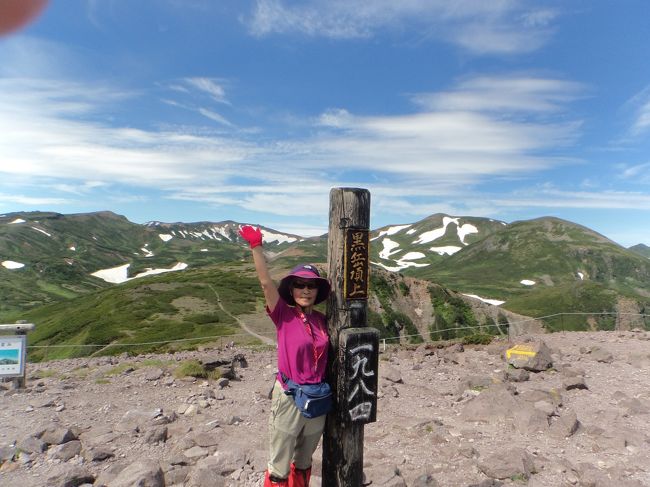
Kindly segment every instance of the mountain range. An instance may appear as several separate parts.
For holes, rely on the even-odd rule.
[[[384,334],[414,332],[424,336],[440,328],[441,323],[450,328],[462,318],[466,299],[499,306],[497,311],[475,313],[474,324],[508,318],[508,313],[536,317],[562,312],[586,312],[599,314],[590,327],[612,328],[614,324],[608,313],[627,312],[643,315],[650,306],[650,249],[643,244],[625,249],[600,234],[571,222],[549,217],[511,223],[485,218],[436,214],[414,223],[386,226],[371,231],[371,260],[373,267],[371,317],[376,327],[385,327]],[[51,212],[19,212],[0,216],[0,322],[35,316],[42,321],[58,315],[57,333],[48,335],[47,341],[78,335],[63,324],[76,309],[85,309],[86,326],[102,321],[106,330],[106,316],[94,316],[93,303],[110,315],[117,302],[128,315],[135,301],[118,294],[121,290],[142,288],[146,283],[163,283],[176,289],[195,287],[184,299],[181,292],[166,293],[167,304],[162,305],[160,296],[151,300],[147,322],[159,320],[183,299],[214,300],[215,293],[228,291],[212,275],[230,283],[230,289],[241,289],[250,293],[256,286],[248,248],[237,233],[241,223],[232,221],[183,223],[150,222],[138,225],[117,214],[106,212],[67,215]],[[308,238],[262,227],[265,248],[276,278],[298,262],[311,261],[324,267],[327,260],[327,235]],[[419,306],[404,289],[420,289],[420,299],[435,304],[428,316],[422,317],[410,310]],[[208,306],[211,311],[186,311],[183,320],[190,314],[200,323],[218,317],[221,310]],[[260,307],[234,295],[228,297],[229,304],[249,314]],[[442,301],[455,310],[440,314]],[[103,337],[114,341],[120,334],[116,332]],[[236,327],[224,314],[220,321]],[[152,293],[151,287],[134,293]]]

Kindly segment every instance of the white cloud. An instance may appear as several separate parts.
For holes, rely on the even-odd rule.
[[[226,118],[219,114],[209,109],[201,108],[198,112],[206,117],[221,124],[230,127],[234,125],[226,119]]]
[[[73,201],[60,198],[46,197],[36,197],[17,194],[10,194],[0,193],[0,203],[7,203],[31,206],[37,205],[48,206],[56,206],[60,205],[69,204]]]
[[[410,35],[431,36],[449,41],[475,53],[499,53],[528,52],[538,48],[547,41],[549,26],[557,15],[556,11],[546,8],[527,7],[527,2],[504,1],[462,0],[451,2],[447,0],[405,0],[398,2],[391,0],[376,0],[369,2],[362,0],[308,0],[291,4],[283,0],[258,0],[249,25],[251,32],[258,37],[276,33],[298,33],[310,36],[319,36],[343,39],[368,38],[382,30],[405,31]],[[409,29],[402,29],[408,23]]]
[[[454,90],[435,93],[416,94],[412,97],[414,102],[423,107],[430,110],[487,112],[515,114],[522,113],[530,115],[539,115],[559,112],[566,109],[566,104],[584,96],[588,88],[582,84],[558,79],[536,77],[528,75],[514,75],[509,77],[483,76],[471,78],[460,82]]]
[[[391,207],[414,212],[456,210],[449,213],[472,214],[469,210],[490,207],[484,202],[460,205],[452,200],[488,178],[525,176],[547,168],[577,162],[543,155],[546,151],[571,144],[579,134],[580,123],[567,117],[562,109],[581,94],[581,86],[566,81],[518,76],[468,79],[446,92],[417,95],[417,112],[394,115],[357,116],[344,108],[328,110],[311,123],[319,130],[289,139],[260,137],[239,133],[221,134],[191,127],[168,127],[156,130],[112,125],[97,116],[104,103],[120,104],[138,95],[106,86],[89,86],[58,81],[0,79],[0,124],[1,180],[38,180],[39,187],[54,187],[58,192],[82,194],[87,198],[114,185],[160,190],[169,198],[283,215],[317,215],[327,211],[327,195],[332,186],[365,186],[373,190],[376,203],[389,212]],[[204,114],[221,123],[230,123],[207,108]],[[414,203],[411,198],[426,197],[430,201]],[[409,198],[405,197],[403,188],[409,188]],[[291,204],[300,201],[299,210]]]
[[[642,183],[644,184],[650,182],[650,162],[641,164],[625,167],[621,174],[621,178],[631,180],[637,183]]]
[[[185,78],[185,83],[194,88],[206,93],[215,101],[220,103],[229,104],[226,95],[224,87],[219,82],[219,80],[201,77],[194,77],[192,78]]]
[[[630,191],[602,191],[598,192],[576,191],[570,191],[548,188],[550,189],[530,190],[512,197],[504,198],[495,197],[491,202],[501,207],[518,207],[571,208],[609,209],[650,210],[650,194]]]
[[[632,129],[634,134],[638,134],[645,133],[650,129],[650,95],[647,100],[640,106],[638,110],[636,119]]]

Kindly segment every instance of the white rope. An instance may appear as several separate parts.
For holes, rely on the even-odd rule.
[[[172,340],[135,343],[86,344],[36,345],[27,346],[28,349],[51,348],[88,347],[90,348],[127,347],[168,344],[203,340],[230,339],[237,337],[250,337],[251,335],[244,333],[239,334],[221,335]],[[538,321],[550,318],[567,315],[586,315],[590,316],[597,315],[605,315],[650,317],[650,314],[629,313],[601,312],[588,313],[584,312],[568,312],[564,313],[557,313],[540,317],[506,323],[500,323],[448,328],[440,330],[430,330],[430,333],[443,333],[449,331],[472,329],[479,330],[483,328],[496,327],[507,327],[534,321]],[[419,334],[414,334],[410,335],[402,335],[394,337],[388,337],[381,339],[386,341],[391,340],[399,340],[400,338],[419,337],[424,338]],[[274,332],[258,333],[261,335],[276,336]]]

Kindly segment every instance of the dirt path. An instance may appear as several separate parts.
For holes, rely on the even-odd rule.
[[[232,314],[226,310],[216,289],[212,285],[208,285],[214,293],[217,298],[217,303],[219,307],[225,314],[234,319],[243,330],[247,333],[261,341],[263,343],[268,345],[275,346],[276,342],[271,338],[269,336],[265,336],[256,332],[249,327],[248,327],[246,323],[238,317]]]

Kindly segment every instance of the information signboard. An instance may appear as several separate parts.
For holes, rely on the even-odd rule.
[[[0,377],[20,377],[24,376],[25,366],[26,336],[22,335],[14,336],[0,336]]]

